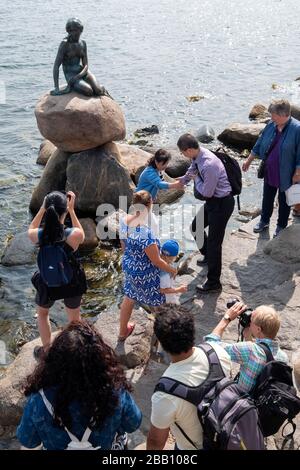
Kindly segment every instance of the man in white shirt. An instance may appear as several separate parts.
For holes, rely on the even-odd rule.
[[[209,367],[208,360],[203,350],[194,346],[195,336],[194,318],[192,314],[182,307],[173,305],[163,307],[157,312],[154,327],[154,331],[164,350],[170,354],[172,362],[163,375],[177,380],[189,386],[198,386],[208,377]],[[196,450],[191,444],[175,424],[176,422],[198,449],[203,447],[202,429],[197,414],[196,406],[182,399],[163,392],[155,392],[152,397],[151,425],[147,440],[147,450],[159,450],[164,449],[170,429],[176,440],[176,448],[183,450]],[[230,375],[231,365],[230,358],[223,348],[214,344],[213,347],[217,354],[225,375]]]

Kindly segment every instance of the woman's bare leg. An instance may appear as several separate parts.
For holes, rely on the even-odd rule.
[[[120,312],[120,325],[119,336],[124,338],[127,334],[127,328],[128,322],[130,319],[133,309],[135,301],[126,296],[125,296],[121,305]]]
[[[38,306],[37,310],[38,318],[38,328],[42,343],[44,349],[50,346],[51,340],[51,327],[49,317],[49,309]]]
[[[81,320],[80,309],[80,305],[79,307],[75,309],[71,309],[65,306],[66,311],[67,313],[69,323],[70,322],[75,321],[79,321]]]

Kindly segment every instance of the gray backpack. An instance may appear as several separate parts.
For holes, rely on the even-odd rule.
[[[203,449],[208,450],[261,450],[265,449],[263,436],[260,428],[257,410],[253,401],[248,394],[241,391],[237,383],[225,376],[216,352],[208,343],[204,343],[199,346],[207,356],[209,364],[209,372],[205,381],[197,387],[188,386],[183,383],[167,377],[161,377],[155,388],[155,392],[160,391],[183,399],[197,406],[197,413],[203,429]],[[175,423],[187,440],[196,448],[196,446],[179,424]]]

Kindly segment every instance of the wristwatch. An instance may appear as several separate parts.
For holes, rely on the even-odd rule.
[[[231,319],[230,317],[226,312],[223,317],[225,319],[223,320],[228,320],[230,323]]]

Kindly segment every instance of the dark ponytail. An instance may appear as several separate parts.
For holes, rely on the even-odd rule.
[[[42,235],[42,244],[52,244],[56,242],[64,239],[64,226],[60,223],[60,218],[63,214],[67,212],[67,199],[66,195],[58,191],[54,191],[46,197],[45,207],[46,211],[45,214],[43,230]]]
[[[148,166],[152,166],[153,168],[157,169],[156,162],[159,163],[165,163],[169,162],[171,158],[171,153],[164,149],[160,149],[156,151],[156,152],[148,161]]]

